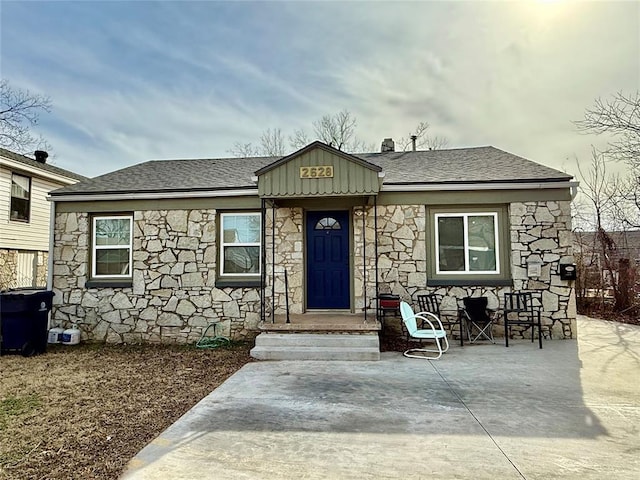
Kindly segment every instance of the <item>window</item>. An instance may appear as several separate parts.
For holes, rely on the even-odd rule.
[[[471,285],[502,286],[512,285],[510,262],[511,258],[508,205],[488,205],[486,206],[436,206],[427,208],[427,286],[462,286]]]
[[[92,272],[92,277],[97,278],[109,277],[116,278],[128,278],[132,276],[132,216],[99,216],[93,217]]]
[[[221,245],[220,254],[221,276],[258,276],[260,273],[261,217],[259,213],[224,213],[220,215],[221,233]]]
[[[443,213],[435,215],[436,261],[436,273],[459,274],[499,274],[498,229],[497,213]]]
[[[11,220],[28,222],[30,218],[30,203],[31,181],[30,177],[23,176],[18,174],[12,174],[11,193],[10,218]]]
[[[324,217],[317,222],[314,228],[316,230],[340,230],[341,226],[339,222],[335,219],[331,217]]]

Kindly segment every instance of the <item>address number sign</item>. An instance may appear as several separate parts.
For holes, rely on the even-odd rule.
[[[330,165],[326,166],[312,166],[300,167],[300,178],[333,178],[333,166]]]

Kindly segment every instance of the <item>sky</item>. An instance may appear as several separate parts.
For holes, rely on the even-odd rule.
[[[311,133],[313,120],[347,109],[357,119],[357,136],[378,149],[383,138],[407,137],[421,120],[430,123],[430,134],[446,137],[450,148],[490,145],[577,176],[576,160],[588,168],[591,145],[605,146],[606,138],[579,133],[573,124],[598,97],[605,99],[619,91],[634,92],[640,88],[640,2],[532,1],[345,2],[85,1],[0,1],[0,75],[13,86],[51,97],[52,112],[42,115],[35,132],[44,136],[52,147],[54,165],[91,177],[153,159],[228,157],[235,143],[256,142],[265,129],[280,128],[286,136],[301,128]]]

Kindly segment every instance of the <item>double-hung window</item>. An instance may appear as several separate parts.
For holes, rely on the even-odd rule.
[[[261,269],[260,261],[261,231],[261,214],[256,212],[243,212],[241,213],[221,213],[220,218],[221,229],[220,240],[220,277],[259,276]]]
[[[11,189],[10,220],[17,221],[29,222],[30,218],[31,181],[30,177],[25,176],[13,173],[12,176]]]
[[[133,218],[129,215],[117,215],[112,216],[94,216],[92,223],[92,278],[130,278],[132,274],[132,262]]]

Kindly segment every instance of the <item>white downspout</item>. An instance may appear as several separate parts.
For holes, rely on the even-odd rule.
[[[47,290],[53,291],[53,277],[54,255],[55,226],[55,214],[56,216],[55,207],[55,201],[49,197],[49,201],[51,202],[50,209],[49,241],[49,249],[47,261]],[[48,328],[49,330],[51,327],[51,314],[53,307],[49,313]],[[52,299],[52,304],[54,303]]]

